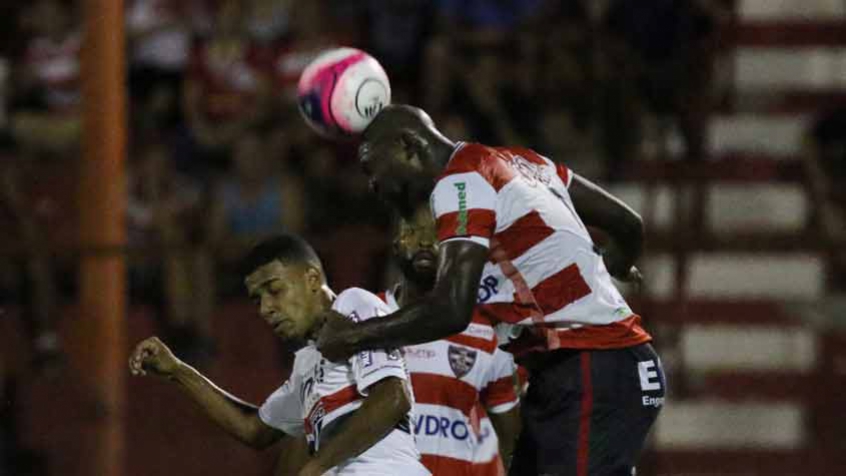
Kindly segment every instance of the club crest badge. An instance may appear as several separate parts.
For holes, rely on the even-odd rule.
[[[450,345],[448,349],[448,358],[451,369],[457,378],[460,378],[470,372],[476,361],[477,355],[477,351],[461,347]]]

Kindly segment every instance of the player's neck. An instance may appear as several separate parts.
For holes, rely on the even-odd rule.
[[[312,327],[307,337],[310,340],[314,340],[325,323],[326,313],[330,310],[333,303],[336,298],[335,294],[327,285],[323,285],[320,290],[317,299],[319,299],[319,304],[314,319]]]
[[[401,307],[420,299],[431,291],[434,283],[422,283],[416,282],[404,277],[395,288],[394,293],[397,304]]]
[[[442,167],[446,166],[457,146],[457,144],[439,133],[431,144],[432,152],[432,157],[437,164]]]

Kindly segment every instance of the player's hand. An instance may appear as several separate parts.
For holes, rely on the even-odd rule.
[[[148,372],[163,377],[170,377],[177,369],[181,362],[161,340],[155,336],[146,339],[138,344],[132,353],[129,362],[130,371],[132,375],[141,376],[145,376]]]
[[[326,359],[335,362],[340,362],[345,360],[355,353],[350,335],[355,329],[355,323],[348,318],[334,311],[326,311],[324,325],[319,331],[316,344],[317,348]]]

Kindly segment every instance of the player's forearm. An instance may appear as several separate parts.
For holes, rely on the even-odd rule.
[[[462,331],[468,325],[459,317],[454,315],[455,311],[449,306],[441,303],[435,298],[428,298],[406,306],[386,317],[370,319],[346,330],[346,340],[354,348],[356,352],[371,349],[388,348],[397,348],[437,340]]]
[[[516,444],[516,440],[521,430],[521,424],[519,406],[501,414],[490,413],[489,416],[492,424],[497,434],[500,454],[504,464],[508,469]]]
[[[403,389],[403,382],[396,378],[389,378],[370,386],[370,394],[364,401],[361,407],[346,420],[339,432],[326,442],[321,442],[320,448],[312,461],[308,463],[326,471],[364,452],[387,436],[406,415],[410,408],[410,400]]]
[[[279,455],[274,472],[274,476],[297,476],[310,457],[308,443],[304,437],[295,437],[291,436],[284,439],[280,444]]]
[[[258,448],[266,447],[274,441],[267,432],[260,431],[260,421],[258,417],[258,408],[228,393],[216,385],[193,368],[183,363],[177,369],[171,378],[204,412],[211,419],[228,433],[246,445]]]

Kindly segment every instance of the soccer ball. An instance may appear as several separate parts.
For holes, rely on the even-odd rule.
[[[311,127],[323,136],[332,138],[355,135],[363,131],[381,109],[390,103],[391,91],[388,76],[378,61],[368,54],[355,48],[344,47],[324,51],[306,67],[300,77],[298,85],[298,101],[300,112]]]

